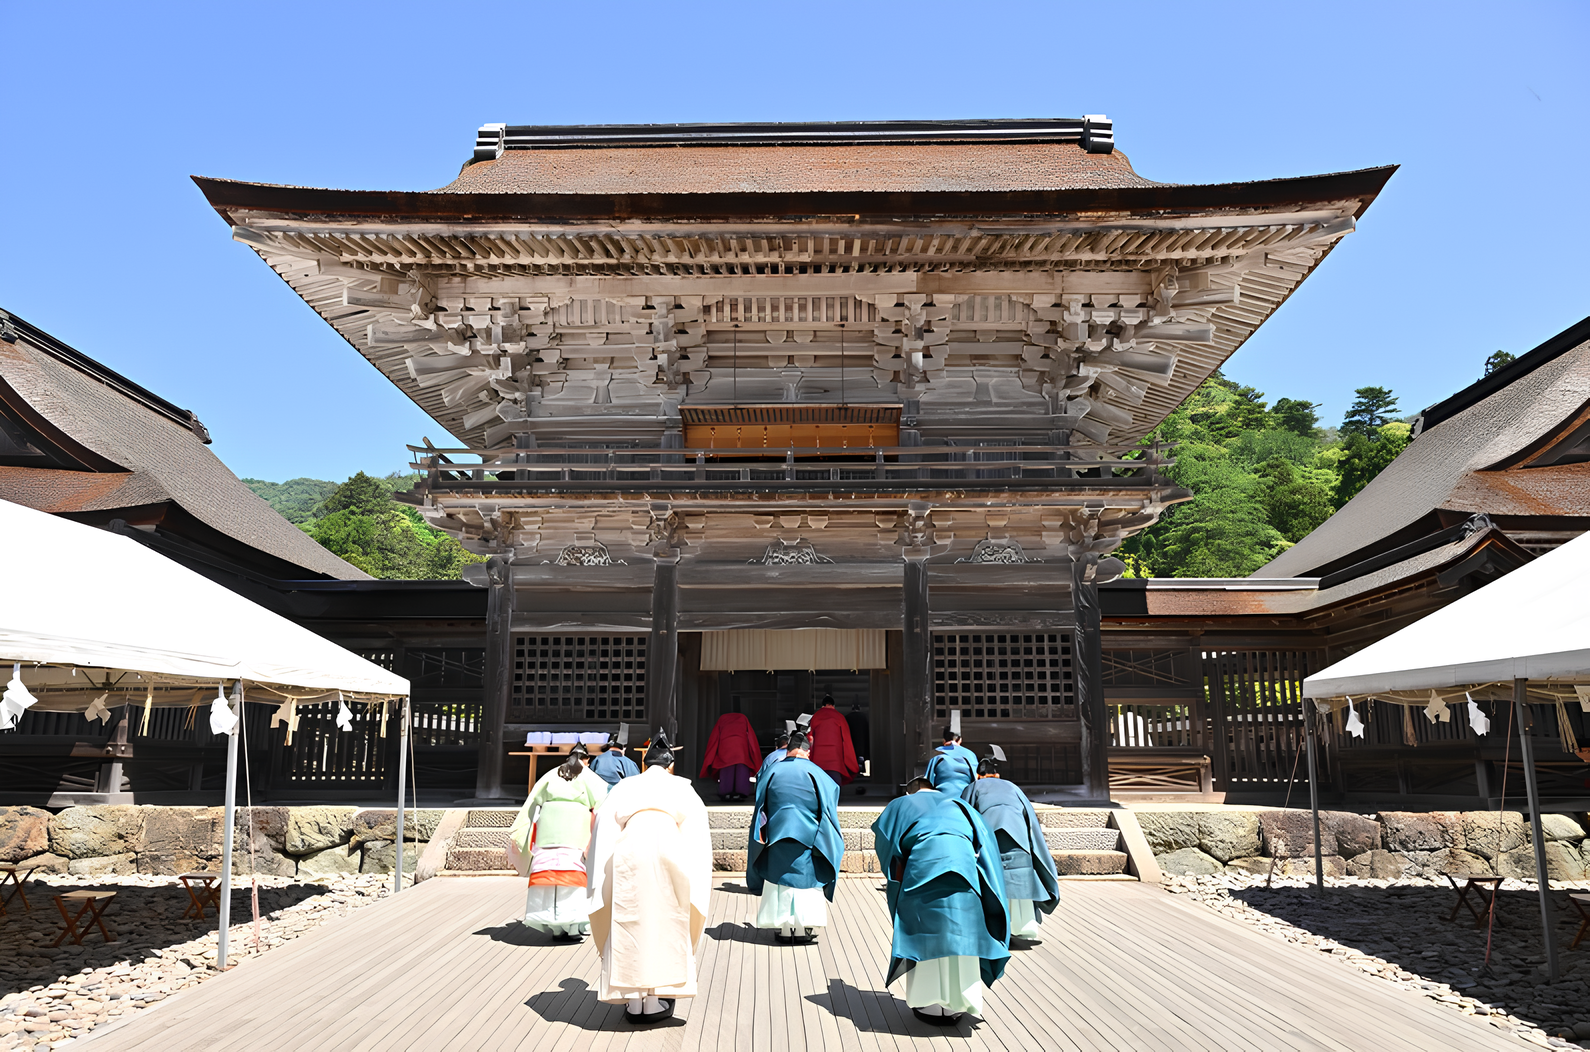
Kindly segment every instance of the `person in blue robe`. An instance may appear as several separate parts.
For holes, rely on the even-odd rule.
[[[961,744],[961,734],[952,727],[947,726],[944,731],[944,743],[933,753],[926,770],[926,777],[933,787],[950,796],[959,797],[967,787],[975,781],[979,758]]]
[[[1020,788],[1000,775],[998,763],[1005,758],[999,746],[991,746],[991,755],[980,762],[977,780],[963,792],[962,798],[977,811],[996,839],[1003,869],[1012,937],[1033,940],[1039,939],[1042,918],[1057,907],[1059,899],[1059,887],[1054,859],[1033,806]]]
[[[624,754],[624,747],[619,741],[618,735],[614,734],[609,737],[604,751],[590,763],[589,770],[598,776],[611,788],[615,786],[624,778],[640,774],[640,768]]]
[[[758,772],[755,780],[760,784],[762,778],[773,764],[784,759],[787,753],[787,746],[790,736],[787,731],[780,731],[773,740],[773,748],[763,762]]]
[[[832,901],[843,854],[843,839],[838,822],[837,807],[839,786],[809,759],[807,738],[800,730],[788,736],[787,757],[764,768],[758,783],[747,855],[747,888],[762,897],[755,923],[757,927],[778,929],[779,942],[814,941],[816,928],[826,927],[826,903]]]
[[[935,790],[925,778],[916,778],[907,787],[908,794],[891,802],[872,826],[878,858],[887,880],[887,901],[893,924],[891,957],[885,985],[904,977],[906,1001],[918,1018],[935,1025],[952,1026],[965,1014],[981,1015],[983,991],[1001,976],[1010,956],[1003,869],[995,838],[974,809],[960,798]]]

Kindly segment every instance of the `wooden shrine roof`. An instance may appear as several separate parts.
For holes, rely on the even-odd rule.
[[[1427,520],[1479,514],[1516,519],[1579,520],[1578,531],[1590,525],[1590,446],[1585,445],[1590,423],[1590,319],[1584,320],[1512,363],[1505,383],[1489,378],[1439,404],[1440,415],[1427,410],[1424,427],[1406,449],[1356,496],[1308,536],[1255,573],[1261,577],[1318,575],[1359,561],[1380,550],[1406,542]]]
[[[369,576],[324,549],[259,498],[206,446],[210,436],[192,414],[174,406],[13,315],[0,313],[0,415],[13,417],[57,453],[53,457],[41,455],[37,463],[0,463],[0,499],[100,523],[119,516],[135,524],[160,521],[172,504],[208,530],[265,556],[268,568],[285,576],[365,579]]]

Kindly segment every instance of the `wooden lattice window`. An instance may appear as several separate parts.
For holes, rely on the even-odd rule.
[[[950,708],[959,709],[967,719],[1076,719],[1073,679],[1072,635],[1063,632],[1033,633],[937,632],[932,639],[936,719],[947,719]]]
[[[644,720],[647,635],[523,635],[514,637],[514,660],[510,719],[514,722],[556,722]]]

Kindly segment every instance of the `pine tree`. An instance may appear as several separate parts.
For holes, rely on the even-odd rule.
[[[1378,438],[1378,429],[1392,420],[1391,414],[1396,410],[1398,400],[1388,388],[1372,386],[1355,389],[1356,399],[1349,408],[1340,429],[1341,436],[1360,435],[1373,441]]]

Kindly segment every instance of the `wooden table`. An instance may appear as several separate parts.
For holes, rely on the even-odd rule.
[[[184,909],[183,918],[193,916],[200,920],[205,920],[205,908],[207,904],[215,907],[219,915],[220,882],[221,874],[212,872],[188,872],[177,876],[189,894],[190,904]]]
[[[1590,903],[1590,894],[1578,893],[1569,894],[1570,903],[1576,910],[1581,920],[1579,929],[1569,948],[1571,950],[1576,948],[1590,930],[1590,913],[1585,906]]]
[[[74,945],[81,945],[83,937],[88,934],[91,926],[97,926],[106,943],[117,941],[104,926],[103,915],[118,894],[114,891],[94,890],[78,890],[54,896],[54,900],[65,922],[65,929],[51,945],[58,947],[69,935]],[[78,931],[78,925],[86,916],[87,920]],[[75,914],[70,909],[71,905],[77,907]]]
[[[539,776],[536,757],[566,756],[571,752],[575,743],[554,745],[539,745],[527,746],[522,750],[510,751],[508,755],[512,757],[531,757],[527,785],[527,794],[532,791]],[[593,757],[606,750],[606,746],[599,744],[585,744]],[[636,747],[625,751],[640,753],[641,749]]]
[[[26,911],[31,912],[31,905],[25,896],[24,883],[27,875],[40,868],[39,864],[17,863],[0,864],[0,916],[6,915],[8,905],[19,896]],[[6,891],[6,884],[11,885],[11,891]]]
[[[1457,899],[1447,920],[1454,921],[1461,909],[1467,907],[1474,919],[1476,928],[1485,926],[1487,918],[1492,919],[1498,924],[1502,923],[1497,908],[1497,897],[1501,883],[1504,878],[1496,876],[1467,876],[1455,879],[1451,874],[1444,874],[1457,895]],[[1484,907],[1484,912],[1478,911],[1468,897],[1470,890],[1477,895]]]

